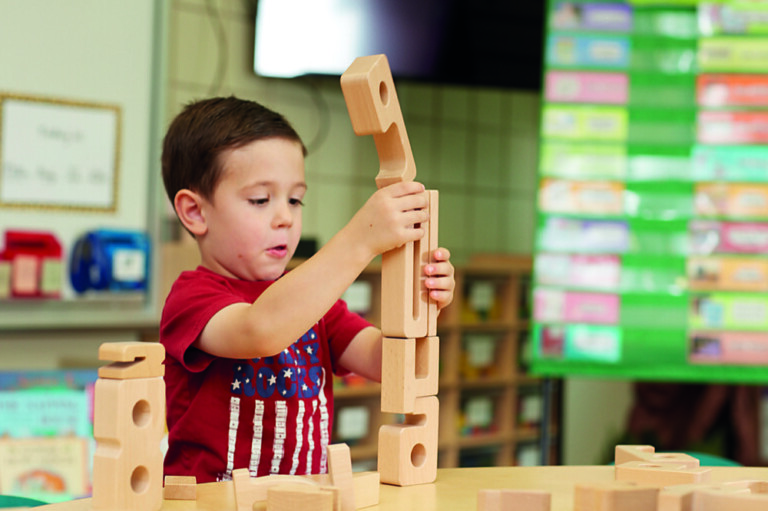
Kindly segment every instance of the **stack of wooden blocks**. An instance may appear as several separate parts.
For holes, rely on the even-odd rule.
[[[439,340],[437,336],[437,308],[422,283],[422,266],[430,261],[432,252],[437,248],[438,216],[438,191],[426,191],[429,201],[429,222],[424,226],[426,233],[424,238],[384,253],[382,257],[382,300],[381,329],[383,334],[381,411],[406,415],[403,424],[380,426],[378,447],[378,470],[382,482],[402,486],[435,481],[437,471],[439,404],[437,396],[439,373]],[[354,130],[357,135],[373,135],[380,161],[380,171],[376,178],[377,187],[381,188],[397,182],[413,180],[417,173],[388,62],[385,54],[357,58],[341,77],[341,85]]]

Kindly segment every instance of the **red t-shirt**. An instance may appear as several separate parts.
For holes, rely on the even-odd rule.
[[[333,419],[333,396],[332,373],[344,373],[336,363],[355,335],[370,323],[350,311],[341,299],[304,335],[279,355],[246,360],[214,357],[192,346],[211,317],[222,308],[235,303],[253,303],[273,281],[253,282],[224,277],[200,266],[195,271],[183,272],[174,284],[164,306],[160,329],[160,341],[166,349],[165,372],[169,448],[165,458],[164,469],[166,475],[194,475],[199,483],[230,479],[233,469],[249,468],[252,475],[325,473],[327,469],[326,447],[329,443]]]

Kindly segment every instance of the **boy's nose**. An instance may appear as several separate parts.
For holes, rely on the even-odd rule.
[[[275,214],[273,218],[273,224],[277,227],[283,227],[292,225],[293,221],[293,214],[288,204],[284,204],[276,208]]]

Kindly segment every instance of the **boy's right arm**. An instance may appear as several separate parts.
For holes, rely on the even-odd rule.
[[[379,189],[342,229],[312,257],[276,281],[252,304],[233,304],[216,313],[206,326],[196,344],[197,347],[215,356],[230,358],[253,358],[275,355],[288,347],[312,327],[332,306],[372,260],[379,254],[424,236],[424,228],[414,226],[428,220],[427,198],[422,184],[414,182],[401,182]]]

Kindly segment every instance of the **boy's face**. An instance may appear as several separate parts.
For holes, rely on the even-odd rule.
[[[301,235],[302,221],[302,202],[306,189],[303,152],[300,143],[282,138],[272,138],[253,142],[240,148],[228,150],[221,154],[222,175],[210,202],[203,201],[203,210],[207,231],[199,240],[203,264],[217,273],[246,280],[274,280],[282,274],[295,251]]]

